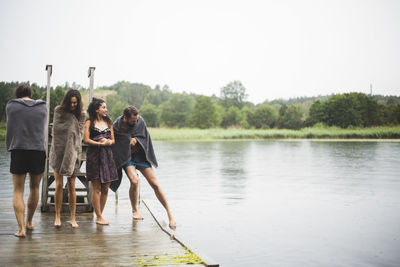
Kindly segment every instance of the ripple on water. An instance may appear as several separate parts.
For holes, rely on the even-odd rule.
[[[271,141],[226,141],[220,142],[153,142],[160,165],[155,173],[165,193],[178,224],[177,231],[223,266],[400,266],[398,228],[400,221],[400,142],[386,143],[370,143],[293,141],[289,142]],[[8,173],[8,154],[0,151],[0,160],[1,186],[1,196],[5,191],[11,196],[11,179]],[[141,177],[141,197],[152,202],[163,219],[167,220],[166,213],[146,181]],[[124,177],[118,197],[129,206],[129,181]]]

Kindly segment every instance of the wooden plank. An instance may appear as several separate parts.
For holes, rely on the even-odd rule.
[[[82,213],[77,215],[77,220],[80,227],[76,229],[71,228],[67,222],[70,214],[62,214],[62,228],[53,227],[54,213],[42,213],[38,210],[34,216],[35,229],[27,232],[27,237],[23,239],[14,237],[13,233],[18,229],[12,206],[12,200],[0,200],[0,249],[0,266],[72,266],[76,265],[83,266],[103,265],[110,266],[132,266],[159,265],[163,266],[176,265],[186,265],[193,262],[191,253],[175,240],[162,231],[147,209],[142,205],[139,210],[146,218],[142,221],[136,221],[132,219],[130,203],[121,201],[117,203],[110,198],[104,211],[104,216],[110,223],[109,227],[95,224],[93,213]],[[195,262],[189,266],[205,266]]]
[[[152,211],[149,204],[144,200],[143,199],[143,203],[157,223],[162,230],[166,233],[173,239],[175,240],[190,251],[194,253],[196,255],[202,260],[204,265],[208,267],[218,267],[219,265],[214,259],[210,257],[201,250],[198,248],[194,246],[188,241],[184,239],[181,235],[177,234],[177,233],[161,223],[161,221],[157,218],[157,214],[153,212]]]

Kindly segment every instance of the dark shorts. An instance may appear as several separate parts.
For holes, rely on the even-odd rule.
[[[134,166],[139,170],[141,170],[147,168],[151,168],[151,164],[144,158],[133,154],[131,156],[131,160],[126,164],[124,165],[124,169],[129,166]]]
[[[11,154],[10,173],[15,174],[24,174],[28,173],[36,175],[39,174],[43,174],[45,166],[46,154],[44,151],[30,150],[11,150]]]

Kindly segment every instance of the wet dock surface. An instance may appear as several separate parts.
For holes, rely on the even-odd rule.
[[[18,229],[12,205],[12,200],[0,200],[0,266],[94,266],[174,266],[179,265],[204,266],[199,258],[161,229],[144,204],[140,204],[140,211],[145,218],[141,221],[132,220],[130,204],[126,202],[117,204],[114,199],[109,198],[104,211],[103,217],[111,223],[107,226],[97,225],[93,213],[77,213],[77,221],[80,227],[74,230],[69,224],[69,213],[62,213],[62,225],[59,229],[54,227],[54,213],[41,213],[39,206],[34,216],[35,230],[27,230],[27,238],[18,238],[13,235]]]

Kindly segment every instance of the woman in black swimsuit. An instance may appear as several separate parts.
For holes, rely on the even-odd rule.
[[[93,186],[92,203],[97,217],[96,222],[97,224],[106,225],[110,224],[102,217],[102,213],[107,200],[109,186],[111,182],[118,179],[117,171],[110,146],[115,143],[114,134],[111,120],[107,114],[107,109],[105,101],[94,97],[88,108],[89,119],[85,122],[84,129],[84,142],[89,145],[87,152],[86,171],[87,179],[91,181]]]

